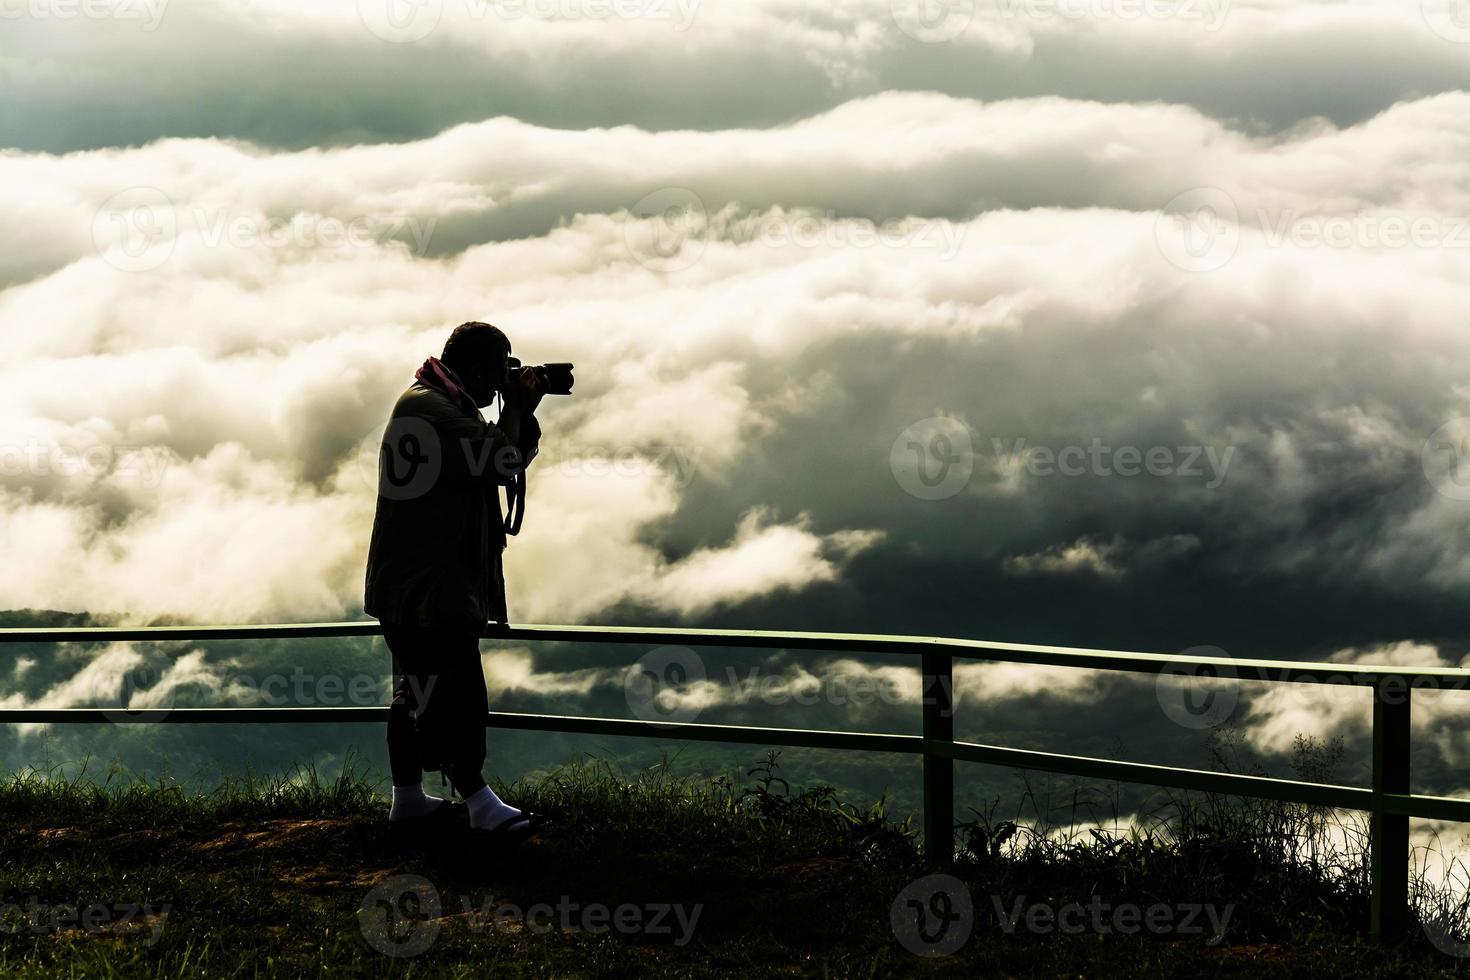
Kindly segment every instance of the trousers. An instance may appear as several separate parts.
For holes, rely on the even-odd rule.
[[[423,771],[440,771],[460,790],[477,785],[486,756],[485,737],[488,697],[479,650],[479,638],[473,634],[408,625],[382,623],[384,638],[394,660],[397,672],[386,735],[394,785],[411,785],[421,781]]]

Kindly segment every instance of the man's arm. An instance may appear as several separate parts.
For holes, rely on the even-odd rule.
[[[534,417],[517,410],[509,420],[503,411],[499,425],[463,415],[447,398],[424,395],[423,413],[440,441],[441,473],[449,480],[489,480],[499,485],[510,485],[539,447],[540,427]],[[527,454],[527,445],[533,451]]]
[[[536,373],[524,368],[517,379],[502,392],[502,409],[498,425],[512,443],[520,449],[523,469],[530,464],[539,451],[539,442],[541,434],[539,423],[534,414],[544,392],[543,383]]]
[[[509,441],[519,447],[528,466],[538,452],[541,429],[534,413],[527,413],[514,403],[509,403],[504,406],[497,424]]]
[[[539,444],[542,432],[539,422],[534,414],[516,410],[519,417],[516,421],[518,431],[513,433],[504,426],[504,411],[502,414],[501,428],[520,449],[524,468],[529,466],[539,452]]]

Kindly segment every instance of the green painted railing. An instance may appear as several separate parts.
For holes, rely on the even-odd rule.
[[[1410,703],[1414,688],[1459,690],[1470,686],[1470,670],[1451,668],[1402,669],[1377,666],[1123,652],[926,636],[704,629],[488,624],[484,637],[499,640],[551,640],[815,650],[912,655],[922,657],[922,736],[497,712],[488,713],[488,726],[511,729],[907,753],[923,758],[924,851],[939,863],[950,863],[954,853],[954,760],[1365,811],[1371,813],[1371,935],[1379,940],[1403,935],[1408,917],[1408,820],[1412,817],[1470,822],[1470,801],[1409,793]],[[1146,764],[963,742],[954,740],[953,660],[956,656],[990,661],[1150,673],[1177,672],[1271,682],[1361,685],[1371,689],[1373,708],[1372,786],[1364,788]],[[0,629],[0,643],[201,640],[379,636],[380,624],[370,621],[283,625]],[[139,712],[136,720],[167,723],[387,722],[385,707],[193,707]],[[97,708],[0,708],[0,723],[127,722],[117,709]]]

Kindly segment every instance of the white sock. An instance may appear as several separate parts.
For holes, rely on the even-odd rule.
[[[519,815],[521,811],[503,802],[487,784],[466,799],[470,826],[479,829],[491,829],[502,825]]]
[[[389,820],[396,821],[425,815],[433,811],[443,803],[442,798],[426,794],[422,788],[422,783],[405,786],[393,786]]]

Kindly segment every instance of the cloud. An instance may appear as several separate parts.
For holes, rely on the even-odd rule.
[[[483,668],[488,690],[496,693],[526,691],[539,695],[587,694],[600,684],[606,683],[607,671],[593,668],[566,672],[536,670],[532,652],[527,648],[496,649],[482,655]]]
[[[1401,100],[1470,87],[1470,76],[1453,22],[1438,24],[1415,4],[1216,0],[1146,5],[988,0],[937,36],[884,0],[851,0],[838,5],[792,0],[729,3],[650,0],[636,4],[454,0],[417,6],[404,30],[395,30],[377,0],[328,0],[304,6],[279,0],[175,4],[129,0],[111,5],[113,16],[22,16],[6,18],[7,99],[0,106],[0,143],[51,152],[139,144],[163,137],[218,136],[292,148],[418,139],[459,123],[506,115],[563,131],[622,124],[667,131],[775,127],[857,97],[893,90],[928,91],[988,100],[1044,95],[1112,102],[1155,100],[1192,106],[1218,119],[1281,130],[1317,117],[1354,124]]]
[[[1054,547],[1036,554],[1011,556],[1005,560],[1005,568],[1015,574],[1090,572],[1104,578],[1114,578],[1121,574],[1121,568],[1115,564],[1112,557],[1117,548],[1115,542],[1098,545],[1081,539],[1069,545]]]
[[[341,528],[371,522],[371,501],[364,495],[317,494],[297,483],[282,468],[255,457],[237,443],[222,443],[200,458],[167,466],[157,487],[124,487],[127,477],[103,476],[93,485],[91,499],[70,506],[34,501],[7,491],[0,500],[6,518],[0,533],[10,556],[0,589],[10,607],[114,609],[138,621],[177,614],[205,622],[262,622],[276,616],[312,620],[341,615],[344,599],[361,588],[362,558],[354,534],[343,535]],[[120,518],[108,520],[102,502],[110,493],[125,498],[135,490],[134,502]]]
[[[803,513],[792,525],[769,524],[769,516],[754,510],[742,517],[729,546],[697,550],[664,569],[653,582],[631,590],[634,595],[646,599],[659,608],[671,609],[684,616],[697,616],[720,604],[763,595],[776,590],[799,590],[813,583],[837,581],[839,565],[822,554],[823,538],[807,530],[811,518]],[[845,531],[837,542],[837,551],[843,559],[873,546],[883,538],[880,531]]]
[[[783,590],[800,591],[814,584],[836,581],[844,563],[882,538],[878,532],[844,528],[825,534],[812,532],[808,515],[800,514],[790,523],[780,523],[774,514],[756,508],[741,517],[728,544],[694,549],[676,560],[666,560],[642,538],[645,530],[672,516],[678,504],[678,480],[672,470],[646,458],[637,467],[589,474],[586,460],[555,464],[533,475],[534,533],[527,531],[506,551],[507,592],[514,618],[534,622],[576,622],[623,602],[639,603],[666,614],[693,618],[714,609]]]
[[[1288,753],[1298,732],[1323,739],[1339,735],[1361,741],[1372,735],[1372,692],[1362,684],[1272,684],[1252,699],[1245,717],[1249,739],[1261,752]],[[1432,746],[1437,756],[1431,764],[1460,770],[1470,758],[1470,741],[1464,734],[1470,710],[1463,691],[1414,690],[1410,722],[1416,746]],[[1430,644],[1402,641],[1381,646],[1341,649],[1330,655],[1329,663],[1361,664],[1409,669],[1421,668],[1460,667],[1470,666],[1470,655],[1456,658]]]
[[[1052,547],[1040,552],[1006,557],[1002,564],[1005,571],[1013,575],[1060,574],[1090,573],[1104,580],[1120,578],[1129,567],[1144,568],[1165,563],[1195,551],[1200,547],[1199,539],[1191,535],[1174,535],[1139,544],[1128,542],[1117,536],[1107,542],[1081,538],[1068,544]]]
[[[164,657],[154,650],[140,651],[134,643],[112,642],[77,659],[80,665],[76,671],[32,698],[17,690],[0,698],[0,708],[68,708],[85,707],[126,708],[132,714],[150,709],[165,710],[187,701],[214,703],[230,700],[224,670],[239,663],[229,658],[209,664],[204,649],[192,649]],[[50,723],[21,723],[16,726],[16,735],[23,737],[50,729]]]
[[[751,410],[748,393],[740,384],[745,365],[727,361],[661,377],[647,360],[608,365],[613,389],[586,399],[577,398],[559,417],[579,441],[551,448],[554,454],[586,459],[610,447],[608,467],[621,463],[615,454],[635,450],[664,455],[686,475],[685,467],[722,470],[738,457],[742,449],[769,428],[771,420]],[[698,414],[686,411],[691,404],[700,406]],[[600,368],[595,364],[587,366],[595,373]]]

